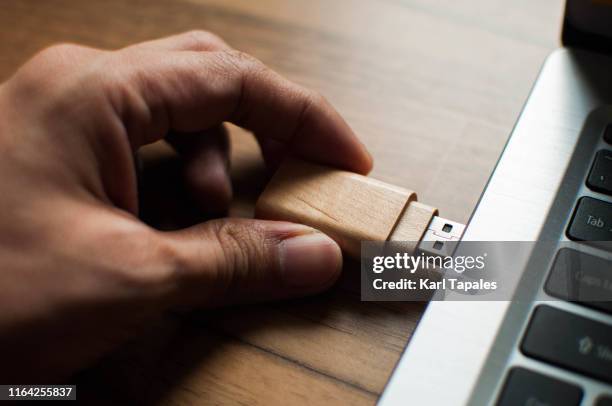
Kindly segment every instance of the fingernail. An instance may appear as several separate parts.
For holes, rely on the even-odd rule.
[[[287,286],[306,288],[307,287],[322,287],[334,279],[339,274],[342,262],[342,256],[339,246],[330,238],[319,231],[300,235],[284,240],[280,245],[280,259],[282,278]]]

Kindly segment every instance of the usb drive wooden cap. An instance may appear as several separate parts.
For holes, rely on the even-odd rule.
[[[289,221],[308,225],[325,233],[334,239],[347,254],[359,258],[361,241],[383,241],[388,240],[413,242],[415,247],[425,232],[432,218],[438,212],[435,208],[416,202],[416,194],[412,191],[354,173],[310,163],[295,159],[285,160],[257,201],[255,214],[258,218]]]

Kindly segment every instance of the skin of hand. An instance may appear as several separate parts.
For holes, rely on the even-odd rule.
[[[138,198],[134,154],[139,147],[165,138],[177,151],[187,168],[185,180],[204,203],[219,209],[231,200],[226,136],[219,126],[229,121],[254,132],[266,160],[271,162],[288,153],[365,174],[371,169],[371,157],[342,118],[324,98],[279,76],[253,57],[232,49],[212,33],[195,31],[109,51],[68,44],[50,47],[37,54],[0,87],[0,340],[0,383],[61,382],[135,335],[165,311],[180,308],[206,308],[242,302],[278,299],[311,294],[331,286],[339,274],[342,260],[338,246],[328,237],[304,225],[244,219],[217,219],[179,231],[161,232],[138,220]]]

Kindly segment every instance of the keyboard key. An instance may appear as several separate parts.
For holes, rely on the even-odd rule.
[[[567,248],[563,248],[558,252],[552,269],[545,286],[545,291],[552,296],[575,302],[607,312],[612,314],[612,262],[605,259]]]
[[[594,162],[587,180],[587,186],[593,190],[608,194],[612,194],[612,151],[608,150],[601,150],[596,155]]]
[[[501,394],[497,402],[497,406],[520,406],[541,405],[578,406],[582,398],[582,391],[579,387],[569,383],[519,367],[515,367],[510,372],[507,379]]]
[[[571,239],[586,241],[612,241],[612,204],[596,199],[588,197],[582,197],[579,201],[568,230],[568,235]]]
[[[612,145],[612,124],[609,124],[605,130],[604,133],[604,139],[607,143]]]
[[[598,398],[595,404],[595,406],[612,406],[612,397],[607,396],[603,396]]]
[[[521,346],[521,351],[528,356],[566,368],[600,380],[612,383],[612,325],[605,324],[545,305],[536,307]]]

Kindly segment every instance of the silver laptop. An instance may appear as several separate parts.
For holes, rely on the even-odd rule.
[[[463,241],[537,241],[531,250],[522,251],[503,272],[513,275],[512,300],[488,301],[456,301],[451,298],[431,302],[396,367],[379,401],[379,405],[516,405],[520,406],[569,405],[612,406],[612,254],[610,242],[612,238],[612,0],[567,0],[562,39],[564,45],[548,57],[463,236]],[[584,293],[599,293],[598,300],[588,300]]]

